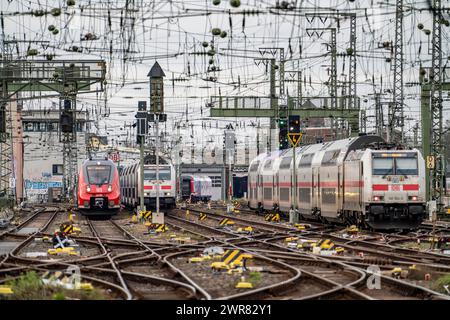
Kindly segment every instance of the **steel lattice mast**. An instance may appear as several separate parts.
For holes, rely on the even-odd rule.
[[[349,76],[349,104],[350,102],[349,108],[353,110],[356,106],[356,99],[357,101],[356,92],[356,14],[350,14],[350,43],[351,53],[350,57]]]
[[[394,75],[393,98],[393,107],[389,121],[389,140],[392,140],[394,128],[399,126],[401,133],[401,141],[404,142],[404,123],[403,104],[404,100],[403,87],[403,0],[396,0],[396,16],[395,33],[394,56]]]
[[[441,44],[442,40],[441,27],[442,20],[441,9],[441,0],[434,0],[432,9],[433,15],[432,46],[432,66],[430,72],[431,91],[432,141],[432,146],[431,154],[435,156],[435,167],[431,175],[431,194],[432,200],[436,200],[436,204],[437,214],[443,214],[443,205],[442,198],[445,189],[445,165],[443,139],[442,88],[442,57]]]

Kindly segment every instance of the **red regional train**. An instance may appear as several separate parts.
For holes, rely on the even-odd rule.
[[[120,195],[119,176],[117,167],[110,159],[89,159],[84,161],[79,172],[77,194],[77,205],[80,212],[85,215],[114,215],[119,211],[121,202]]]

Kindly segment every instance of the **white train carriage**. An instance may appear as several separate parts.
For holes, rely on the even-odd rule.
[[[139,206],[141,193],[139,188],[140,182],[140,168],[139,163],[123,168],[120,178],[122,195],[123,193],[122,201],[125,205],[133,208]],[[176,193],[176,176],[174,167],[169,164],[159,164],[159,191],[160,205],[169,208],[175,207]],[[144,164],[144,203],[147,209],[156,208],[157,183],[156,176],[156,165],[152,164]]]
[[[289,211],[291,206],[292,198],[291,192],[292,186],[292,179],[291,175],[292,171],[293,155],[292,149],[290,149],[281,156],[281,159],[279,165],[279,169],[277,173],[277,179],[278,183],[276,186],[278,196],[279,194],[278,205],[280,210],[285,211]]]
[[[122,197],[122,203],[127,205],[131,207],[137,207],[137,193],[136,195],[137,190],[134,186],[134,182],[137,178],[136,177],[137,171],[136,167],[139,164],[133,164],[135,165],[128,166],[123,169],[120,175],[120,182]]]
[[[293,206],[294,196],[294,192],[298,191],[294,187],[293,189],[294,183],[292,175],[293,173],[293,154],[292,149],[288,149],[283,155],[279,165],[278,178],[278,185],[279,203],[279,207],[281,211],[289,211]],[[296,148],[296,163],[297,169],[299,163],[302,152],[305,147]],[[296,173],[298,174],[298,168]],[[297,180],[297,186],[299,181]],[[298,198],[298,193],[297,194],[297,200]]]
[[[258,184],[260,184],[260,180],[259,169],[262,164],[263,160],[267,157],[267,154],[260,154],[252,161],[249,167],[248,176],[248,199],[250,207],[255,208],[261,207],[262,197],[258,197],[257,191],[261,189],[261,187],[258,188]]]
[[[317,170],[313,168],[313,163],[317,163],[322,155],[319,151],[323,148],[323,144],[315,144],[303,147],[300,151],[297,163],[297,171],[296,169],[297,177],[297,209],[301,214],[308,215],[315,215],[320,209],[320,205],[318,202],[318,184],[319,182],[316,177],[318,175]]]
[[[321,144],[310,145],[297,149],[296,160],[297,188],[293,190],[293,171],[292,150],[278,151],[257,156],[249,166],[249,203],[250,208],[270,210],[279,208],[281,212],[288,212],[293,205],[293,192],[297,192],[297,209],[302,215],[314,216],[327,221],[344,221],[350,223],[364,223],[376,228],[384,229],[399,228],[414,228],[421,222],[425,213],[425,178],[424,159],[418,150],[405,150],[379,149],[384,142],[379,136],[362,136]]]
[[[286,150],[281,151],[275,151],[270,154],[263,162],[260,167],[260,181],[259,185],[261,186],[260,191],[258,195],[261,201],[263,209],[268,210],[274,209],[274,207],[278,207],[279,203],[278,184],[279,183],[278,176],[279,165],[282,158],[282,154],[286,152]]]

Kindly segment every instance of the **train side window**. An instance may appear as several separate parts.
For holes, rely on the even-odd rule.
[[[290,169],[291,164],[292,160],[292,157],[284,157],[281,162],[280,165],[280,169]]]
[[[259,161],[257,161],[253,163],[252,164],[249,169],[250,172],[254,172],[257,171],[257,170],[259,166]]]
[[[333,150],[325,152],[325,153],[321,163],[323,164],[321,165],[335,165],[336,163],[336,161],[340,153],[340,150]]]
[[[267,187],[263,188],[264,200],[272,200],[272,188],[268,188]]]
[[[268,160],[264,166],[264,169],[270,169],[272,166],[272,160]]]
[[[309,153],[311,154],[306,154],[302,156],[299,163],[299,167],[310,167],[312,162],[312,159],[314,155],[313,153]]]

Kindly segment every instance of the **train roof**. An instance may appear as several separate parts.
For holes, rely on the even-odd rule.
[[[362,136],[354,137],[333,141],[316,144],[307,145],[296,148],[296,154],[300,153],[305,154],[315,153],[320,151],[335,150],[341,150],[341,155],[346,156],[350,151],[355,150],[364,149],[370,147],[371,144],[378,143],[382,143],[386,141],[382,137],[374,135],[364,135]],[[279,157],[292,155],[293,148],[283,150],[278,150],[258,155],[252,162],[256,161],[260,161],[271,158],[273,159]]]
[[[83,164],[82,164],[83,166],[90,165],[108,164],[115,166],[117,165],[112,161],[113,160],[102,158],[98,158],[100,159],[88,159],[84,160]]]
[[[181,176],[182,178],[185,177],[193,178],[195,180],[205,179],[206,180],[211,180],[211,179],[208,175],[204,174],[199,174],[193,173],[195,174],[185,173],[187,174],[182,174]]]

